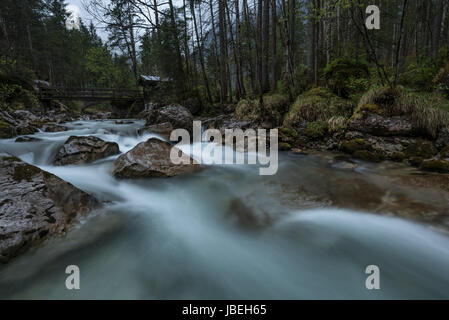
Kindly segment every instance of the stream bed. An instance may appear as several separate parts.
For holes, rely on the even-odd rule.
[[[48,240],[5,265],[0,265],[0,299],[438,299],[449,298],[449,184],[447,175],[423,175],[404,165],[386,162],[378,164],[335,160],[335,155],[326,153],[303,155],[280,152],[278,173],[273,176],[259,176],[259,167],[247,165],[212,165],[194,174],[166,179],[116,180],[110,172],[117,155],[88,165],[57,167],[51,164],[56,151],[72,135],[83,136],[92,135],[118,143],[122,154],[153,135],[137,136],[137,129],[144,125],[142,121],[119,125],[113,120],[99,121],[80,121],[64,124],[70,131],[51,133],[38,132],[34,136],[40,141],[17,143],[14,139],[0,140],[0,151],[11,153],[32,164],[52,173],[105,202],[101,208],[85,219],[64,237]],[[81,277],[81,290],[66,290],[67,265],[78,265]],[[367,290],[365,268],[374,264],[380,268],[380,290]]]

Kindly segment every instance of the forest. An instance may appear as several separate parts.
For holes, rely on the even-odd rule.
[[[394,0],[376,1],[354,0],[312,0],[308,1],[286,0],[193,1],[123,0],[85,0],[85,6],[94,19],[88,26],[81,22],[79,28],[66,29],[68,14],[65,0],[3,0],[0,6],[1,73],[15,73],[19,76],[46,80],[55,85],[66,85],[78,87],[135,87],[140,74],[152,74],[176,80],[178,93],[184,97],[195,96],[207,104],[234,102],[247,97],[254,98],[267,93],[287,94],[290,100],[314,86],[328,87],[344,98],[350,98],[374,86],[386,85],[391,86],[402,85],[417,91],[446,90],[445,78],[449,72],[448,59],[449,27],[449,3],[443,0]],[[377,5],[381,13],[381,30],[365,29],[365,8],[371,4]],[[98,35],[100,26],[107,33],[108,41],[102,41]]]
[[[449,289],[449,0],[0,0],[0,299],[265,299],[448,299]],[[81,11],[76,17],[75,4]]]

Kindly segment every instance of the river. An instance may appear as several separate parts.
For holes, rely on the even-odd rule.
[[[163,179],[119,181],[110,174],[115,156],[87,165],[58,167],[50,165],[57,150],[70,135],[93,135],[119,144],[121,152],[126,152],[152,135],[140,137],[135,132],[143,125],[141,121],[120,125],[110,121],[79,121],[66,124],[70,131],[54,133],[39,132],[32,136],[42,139],[36,142],[16,143],[14,139],[0,140],[0,150],[19,156],[23,160],[50,172],[105,201],[103,207],[86,218],[64,237],[48,240],[5,265],[0,265],[0,298],[5,299],[333,299],[449,299],[449,224],[445,217],[449,211],[449,199],[446,192],[416,183],[417,175],[404,165],[390,163],[372,164],[360,162],[348,167],[348,162],[334,161],[334,154],[299,155],[290,153],[280,153],[279,170],[275,176],[259,176],[258,166],[240,165],[209,166],[192,175]],[[78,265],[81,276],[81,290],[67,290],[65,286],[67,265]],[[380,268],[380,290],[367,290],[365,268],[374,264]]]

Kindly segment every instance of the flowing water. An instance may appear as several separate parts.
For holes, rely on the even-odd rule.
[[[449,210],[449,199],[445,190],[430,188],[408,169],[399,165],[358,163],[350,168],[332,160],[332,155],[297,155],[286,153],[280,154],[279,170],[276,176],[258,176],[258,166],[236,165],[210,166],[192,175],[163,179],[119,181],[110,174],[115,156],[87,165],[57,167],[50,165],[57,150],[70,135],[93,135],[119,144],[122,153],[151,136],[138,137],[136,131],[144,123],[137,121],[131,124],[117,125],[112,121],[81,121],[68,124],[70,131],[55,133],[37,133],[38,142],[17,143],[12,140],[0,140],[0,151],[5,151],[54,174],[105,201],[104,206],[84,220],[64,237],[49,240],[0,268],[0,298],[63,299],[307,299],[312,298],[365,299],[449,298],[449,238],[445,232],[449,225],[445,218]],[[80,290],[67,290],[65,286],[67,265],[78,265],[82,280]],[[367,265],[377,265],[380,269],[380,290],[366,290]]]

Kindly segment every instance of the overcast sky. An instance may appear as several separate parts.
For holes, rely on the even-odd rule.
[[[105,30],[98,25],[98,24],[86,10],[85,10],[81,0],[67,0],[66,3],[68,4],[67,9],[69,11],[74,11],[78,12],[81,19],[87,27],[89,25],[92,20],[94,24],[97,28],[97,32],[100,37],[105,41],[109,38]]]

